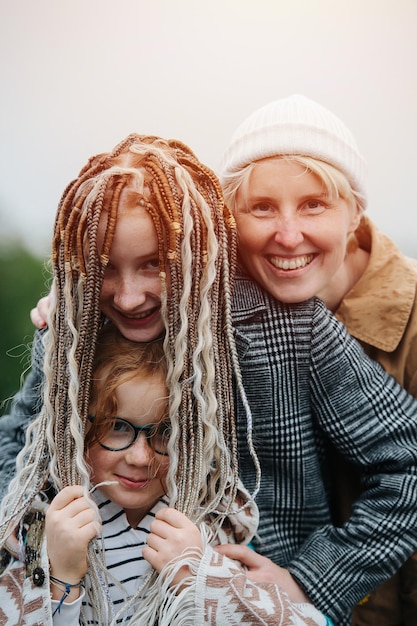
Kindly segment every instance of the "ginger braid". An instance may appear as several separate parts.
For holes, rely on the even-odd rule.
[[[215,509],[230,484],[236,486],[237,469],[235,449],[235,427],[228,343],[231,339],[231,325],[225,324],[223,291],[228,286],[226,297],[230,300],[230,285],[223,279],[230,276],[231,269],[227,253],[236,249],[234,230],[225,229],[224,216],[225,209],[219,185],[213,173],[199,163],[191,152],[179,142],[175,142],[176,158],[183,167],[168,164],[166,158],[162,163],[150,157],[149,169],[152,174],[152,196],[153,218],[161,221],[169,243],[166,255],[168,259],[170,294],[166,304],[167,334],[168,385],[173,396],[171,419],[179,426],[178,455],[177,463],[172,463],[175,473],[172,483],[177,493],[176,506],[191,517],[198,517],[197,510],[203,503]],[[228,447],[230,442],[233,448],[232,461]],[[228,470],[232,462],[233,477]]]

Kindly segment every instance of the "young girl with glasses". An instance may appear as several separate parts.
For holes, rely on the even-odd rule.
[[[197,590],[205,581],[209,568],[205,563],[215,556],[207,542],[208,528],[204,523],[198,526],[180,512],[169,507],[166,484],[169,461],[169,444],[171,429],[169,418],[166,362],[162,340],[139,344],[125,339],[112,324],[108,322],[98,336],[94,366],[89,421],[84,441],[85,458],[90,469],[91,487],[87,497],[81,485],[66,486],[58,494],[50,484],[46,489],[52,497],[50,505],[44,503],[44,532],[48,558],[52,622],[55,626],[79,624],[81,618],[91,624],[117,622],[121,619],[130,620],[141,603],[141,595],[153,576],[152,565],[161,575],[161,586],[165,595],[161,616],[148,602],[139,612],[141,623],[175,623],[176,617],[185,618],[188,606],[190,620],[198,619],[198,609],[204,615],[205,609]],[[283,613],[303,624],[327,624],[326,619],[311,606],[293,605],[270,583],[255,585],[245,578],[246,594],[254,589],[263,595],[268,604],[261,609],[251,608],[263,617],[269,603],[272,607],[278,599]],[[227,517],[218,535],[210,542],[251,540],[256,527],[257,510],[252,506]],[[30,523],[25,531],[26,559],[41,551],[43,516],[38,512],[36,523]],[[233,589],[235,580],[243,577],[244,569],[235,562],[223,557],[224,564],[217,575],[222,577],[222,585]],[[87,565],[88,546],[91,541],[101,555],[102,566],[97,573]],[[97,607],[95,585],[98,579],[109,601],[107,605]],[[34,577],[42,575],[40,567]],[[242,489],[243,502],[247,495]]]
[[[166,384],[166,364],[161,340],[139,344],[125,340],[110,322],[102,329],[97,342],[90,406],[90,420],[84,440],[85,457],[91,471],[92,497],[100,513],[99,519],[89,497],[85,496],[82,486],[67,486],[54,497],[45,515],[45,532],[50,568],[50,587],[54,624],[79,624],[80,610],[86,619],[95,621],[94,599],[88,599],[88,590],[95,588],[87,566],[87,551],[89,542],[97,537],[97,523],[101,529],[97,545],[102,541],[105,567],[102,572],[103,581],[107,588],[114,614],[140,589],[152,569],[142,556],[142,549],[146,542],[150,525],[157,511],[168,506],[165,481],[169,465],[168,446],[170,431],[168,413],[168,394]],[[131,618],[132,610],[126,613]]]

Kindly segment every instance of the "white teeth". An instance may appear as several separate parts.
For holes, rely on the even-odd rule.
[[[313,259],[313,255],[306,255],[292,259],[271,258],[271,263],[279,269],[286,270],[291,270],[298,269],[304,267],[310,263]]]
[[[147,317],[149,314],[149,312],[144,312],[146,313],[139,314],[135,316],[135,319],[141,319]]]
[[[150,310],[152,311],[147,311],[143,313],[132,316],[125,315],[128,319],[132,319],[133,320],[138,319],[136,320],[142,319],[149,316],[154,311]]]

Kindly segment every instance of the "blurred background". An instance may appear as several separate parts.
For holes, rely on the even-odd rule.
[[[5,400],[19,388],[21,375],[28,364],[28,351],[33,333],[28,311],[48,289],[48,273],[46,268],[56,207],[63,189],[92,154],[108,150],[132,131],[178,138],[189,144],[200,158],[215,170],[235,127],[254,109],[274,99],[298,92],[315,99],[339,115],[351,129],[369,165],[369,214],[406,254],[417,257],[417,190],[415,171],[417,163],[417,99],[416,76],[417,48],[417,4],[415,0],[270,0],[151,0],[120,0],[73,0],[65,3],[54,0],[18,0],[14,3],[3,0],[0,7],[0,75],[2,88],[0,126],[0,277],[2,333],[0,339],[0,400]]]

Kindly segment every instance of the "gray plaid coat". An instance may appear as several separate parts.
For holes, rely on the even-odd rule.
[[[318,608],[331,617],[336,624],[350,624],[352,607],[383,580],[387,579],[417,547],[417,402],[383,371],[381,366],[368,358],[360,346],[317,298],[297,305],[284,305],[277,302],[247,278],[241,276],[235,281],[233,319],[243,382],[253,414],[253,435],[262,470],[261,489],[256,500],[260,511],[259,538],[254,542],[256,550],[289,570]],[[355,504],[351,518],[342,528],[332,525],[330,501],[333,481],[327,470],[328,451],[334,445],[362,474],[363,494]],[[242,480],[250,491],[254,486],[254,470],[246,443],[246,417],[242,406],[238,401],[239,461]]]

